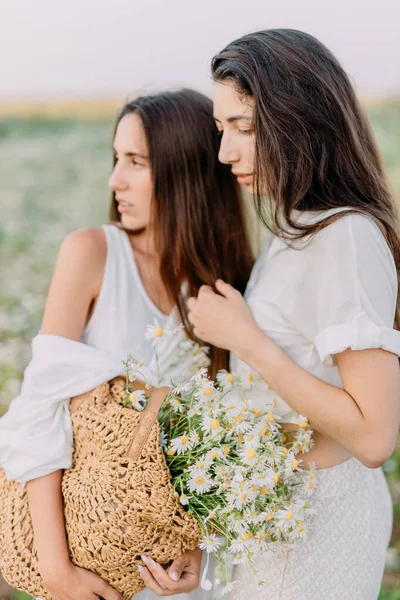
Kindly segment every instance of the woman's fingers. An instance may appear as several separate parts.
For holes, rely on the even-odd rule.
[[[154,592],[159,596],[163,596],[166,595],[165,591],[161,587],[155,579],[150,571],[147,567],[139,566],[139,572],[147,588]]]

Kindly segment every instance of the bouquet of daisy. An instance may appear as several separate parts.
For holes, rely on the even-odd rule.
[[[293,421],[299,426],[291,433],[284,432],[280,426],[279,401],[263,380],[243,363],[235,374],[220,370],[214,382],[207,377],[207,349],[186,338],[182,329],[167,332],[154,326],[148,330],[148,338],[152,337],[156,355],[162,348],[159,340],[182,336],[176,347],[175,361],[181,365],[184,359],[191,367],[184,376],[169,382],[172,388],[160,411],[161,440],[173,484],[182,504],[199,521],[203,534],[200,547],[208,553],[214,552],[218,560],[219,578],[225,582],[224,592],[229,591],[234,584],[229,578],[226,566],[229,562],[240,565],[247,560],[254,570],[255,577],[260,578],[251,560],[257,553],[271,551],[282,545],[291,548],[306,536],[305,518],[309,509],[309,499],[314,487],[315,472],[311,469],[303,472],[296,455],[312,448],[312,431],[306,419],[299,414]],[[146,393],[131,392],[130,385],[142,370],[143,365],[130,356],[127,362],[127,399],[139,411],[146,405]]]

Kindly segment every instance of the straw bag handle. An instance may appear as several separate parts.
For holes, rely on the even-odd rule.
[[[139,426],[135,431],[127,451],[128,458],[138,459],[151,431],[153,425],[157,418],[160,409],[167,395],[172,389],[168,387],[161,387],[153,392],[146,408],[140,415]]]

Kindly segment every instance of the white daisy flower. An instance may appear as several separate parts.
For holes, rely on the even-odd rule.
[[[132,407],[138,411],[142,411],[146,404],[146,400],[145,393],[143,390],[135,390],[129,394],[129,399],[132,405]]]
[[[220,387],[225,391],[230,390],[234,384],[235,383],[235,379],[234,375],[226,370],[220,370],[217,374],[216,378]]]
[[[171,447],[178,455],[183,454],[190,448],[190,439],[186,432],[183,435],[173,439],[170,442]]]
[[[219,540],[215,534],[210,534],[207,536],[203,537],[200,541],[199,545],[200,549],[205,550],[209,553],[214,552],[220,547],[222,542]]]
[[[260,436],[255,432],[250,432],[245,435],[244,436],[244,444],[246,448],[252,448],[257,449],[260,445]]]
[[[215,447],[208,451],[206,455],[209,460],[214,461],[215,459],[223,457],[223,452],[221,448]]]
[[[184,494],[182,494],[179,499],[181,504],[181,505],[185,506],[189,504],[189,497]]]
[[[199,434],[195,431],[192,431],[190,434],[190,447],[193,448],[197,446],[200,442],[200,438]]]
[[[217,435],[223,431],[220,420],[211,416],[204,416],[202,420],[202,429],[213,437]]]
[[[241,382],[241,386],[246,390],[250,390],[256,382],[262,381],[259,375],[253,371],[251,369],[246,363],[240,362],[237,371]],[[265,382],[264,383],[266,386]]]
[[[145,334],[145,339],[152,342],[153,346],[158,344],[162,340],[166,334],[165,328],[162,328],[158,320],[159,319],[154,319],[154,324],[147,327]]]
[[[182,413],[184,409],[184,405],[181,399],[177,397],[173,397],[170,401],[172,409],[174,413]]]
[[[187,486],[191,492],[196,492],[200,494],[204,494],[210,490],[215,483],[211,480],[206,472],[202,470],[201,470],[191,472],[191,477],[188,481]]]
[[[252,466],[256,464],[259,458],[259,456],[256,449],[252,447],[247,447],[249,448],[245,448],[239,452],[239,455],[243,464],[250,466]]]
[[[210,459],[207,455],[203,455],[194,465],[191,465],[188,469],[190,473],[192,473],[196,471],[200,471],[204,472],[210,467],[212,463],[212,459]]]
[[[168,443],[168,437],[166,433],[162,428],[160,431],[160,443],[164,451],[167,447]]]
[[[207,376],[207,369],[205,368],[201,368],[197,373],[192,376],[191,380],[196,382],[199,383],[204,383],[204,379],[206,383],[211,383]]]
[[[296,525],[296,516],[293,507],[289,506],[286,510],[280,510],[276,511],[275,515],[275,520],[278,526],[282,531],[286,531],[295,527]]]

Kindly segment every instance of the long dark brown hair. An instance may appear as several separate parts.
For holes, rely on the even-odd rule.
[[[161,277],[170,298],[177,306],[183,323],[189,336],[194,339],[188,316],[186,301],[181,292],[182,282],[187,281],[189,295],[196,295],[202,283],[214,286],[216,279],[221,278],[232,285],[243,293],[249,277],[254,260],[249,240],[242,198],[238,185],[227,166],[218,162],[219,138],[213,117],[212,102],[206,96],[189,89],[178,90],[140,97],[126,104],[119,114],[116,126],[125,115],[136,113],[140,118],[147,138],[153,182],[152,218],[154,223],[156,247],[160,260]],[[212,346],[210,352],[211,364],[210,372],[213,377],[216,371],[229,365],[227,351]],[[110,221],[120,222],[115,194],[111,194]]]
[[[285,237],[287,233],[286,225],[297,231],[296,238],[312,235],[343,216],[337,213],[314,224],[300,224],[292,219],[292,210],[315,211],[343,207],[350,208],[346,213],[358,213],[371,217],[381,229],[393,254],[398,273],[400,272],[400,241],[397,217],[380,158],[368,121],[357,99],[348,77],[337,60],[325,46],[312,36],[300,31],[288,29],[272,29],[249,34],[231,43],[212,59],[212,76],[216,82],[232,82],[241,95],[251,97],[254,102],[255,156],[254,174],[255,186],[255,206],[260,219],[277,235]],[[266,192],[273,199],[273,203],[264,201]],[[396,322],[400,325],[399,301]]]

